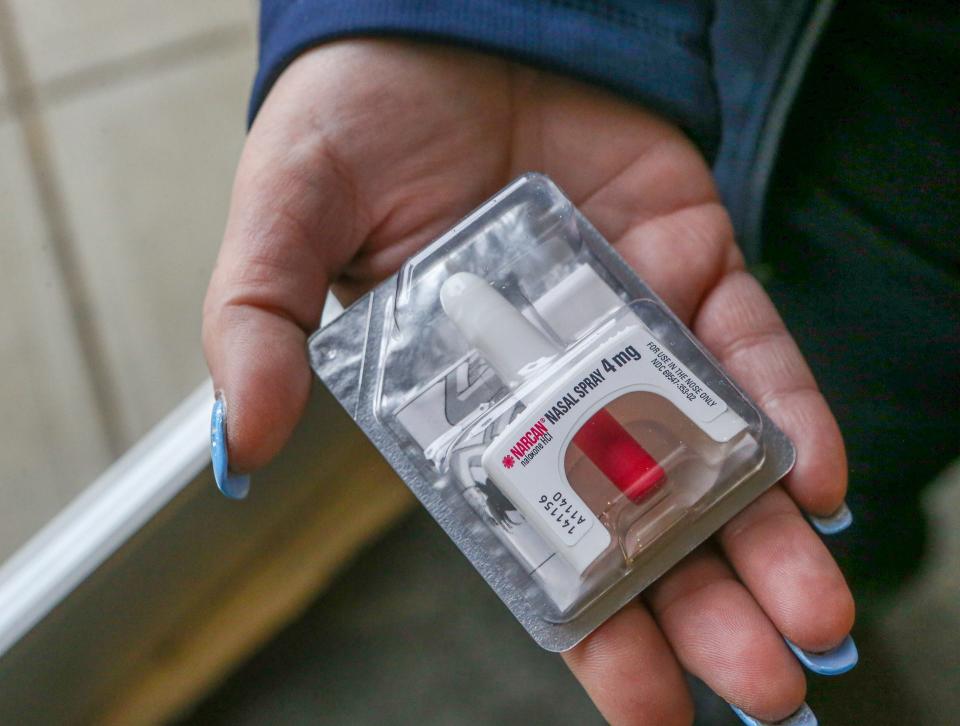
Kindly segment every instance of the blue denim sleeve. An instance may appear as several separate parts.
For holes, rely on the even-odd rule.
[[[664,115],[680,125],[709,156],[715,151],[719,133],[718,105],[710,64],[708,40],[711,6],[706,0],[677,0],[668,3],[646,0],[262,0],[260,26],[260,62],[249,109],[251,123],[275,79],[298,54],[313,46],[335,38],[368,36],[405,36],[453,43],[494,53],[606,87]]]

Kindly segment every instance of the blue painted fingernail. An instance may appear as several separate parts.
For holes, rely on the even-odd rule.
[[[772,722],[762,721],[748,715],[735,706],[729,704],[731,708],[741,721],[748,726],[817,726],[818,722],[816,716],[807,704],[803,703],[799,709],[793,714],[785,719],[777,722]]]
[[[216,484],[220,491],[230,499],[242,499],[247,496],[250,486],[250,475],[236,475],[229,470],[227,446],[225,405],[222,395],[218,392],[213,406],[211,418],[211,458]]]
[[[808,518],[815,529],[820,533],[824,535],[832,535],[840,533],[850,527],[853,521],[852,513],[845,502],[832,514],[825,517],[819,517],[812,515],[808,515]]]
[[[832,676],[843,674],[855,667],[859,658],[858,651],[852,636],[848,635],[840,645],[833,649],[822,653],[816,653],[804,650],[785,638],[786,643],[803,665],[813,672],[821,675]]]

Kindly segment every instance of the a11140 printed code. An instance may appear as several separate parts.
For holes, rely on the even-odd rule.
[[[572,535],[576,532],[576,529],[586,523],[587,519],[580,513],[578,508],[568,501],[561,491],[557,491],[550,497],[542,494],[538,501],[550,516],[567,534]]]

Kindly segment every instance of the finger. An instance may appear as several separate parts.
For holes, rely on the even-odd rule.
[[[804,700],[806,684],[802,670],[773,625],[750,594],[716,553],[706,548],[701,548],[682,562],[648,589],[644,596],[678,659],[685,669],[702,680],[724,699],[751,715],[762,720],[779,721],[794,712]]]
[[[801,508],[815,515],[826,516],[837,510],[843,502],[847,483],[846,459],[840,431],[803,357],[765,292],[751,275],[739,270],[724,276],[702,301],[692,327],[700,339],[716,356],[724,367],[795,444],[797,455],[796,465],[784,480],[785,487]]]
[[[778,486],[767,492],[722,528],[717,539],[738,575],[779,631],[795,644],[808,651],[822,652],[837,646],[851,630],[854,618],[854,601],[842,574],[821,540],[812,530],[788,495]]]
[[[662,633],[646,608],[637,601],[633,601],[599,627],[577,646],[562,656],[605,718],[612,724],[690,724],[693,714],[693,705],[680,668]]]
[[[260,467],[276,454],[288,438],[307,400],[311,380],[305,347],[306,335],[317,327],[329,281],[363,240],[350,186],[330,149],[321,142],[298,137],[296,128],[270,119],[271,110],[265,107],[246,144],[237,173],[225,235],[205,301],[203,331],[204,350],[214,383],[227,402],[227,430],[231,469],[242,472]]]

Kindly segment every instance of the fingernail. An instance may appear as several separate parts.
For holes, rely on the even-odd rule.
[[[785,719],[777,722],[772,722],[762,721],[748,715],[732,704],[728,704],[741,721],[748,726],[817,726],[818,722],[816,716],[807,704],[803,703],[799,709],[793,714]]]
[[[250,476],[233,474],[229,469],[226,429],[226,414],[225,403],[222,395],[219,391],[216,395],[211,417],[211,460],[217,486],[224,495],[232,499],[242,499],[247,496],[250,486]]]
[[[801,649],[797,645],[786,639],[786,643],[803,665],[810,670],[820,675],[833,676],[842,674],[852,669],[857,665],[859,657],[857,648],[851,635],[848,635],[840,645],[833,649],[822,653],[815,653]]]
[[[850,527],[853,521],[852,513],[845,502],[832,514],[825,517],[820,517],[808,514],[808,518],[815,529],[820,533],[824,535],[832,535],[840,533]]]

